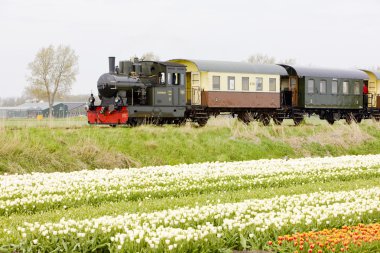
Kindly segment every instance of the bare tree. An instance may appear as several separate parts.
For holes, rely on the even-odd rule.
[[[247,61],[250,63],[257,64],[274,64],[276,61],[275,57],[271,57],[265,54],[256,54],[248,57]]]
[[[39,99],[47,99],[49,106],[49,118],[52,118],[52,110],[56,96],[62,96],[69,93],[71,89],[72,83],[76,80],[76,76],[78,72],[78,57],[72,49],[68,46],[61,46],[55,47],[51,45],[49,47],[40,49],[37,54],[33,62],[29,63],[28,67],[31,72],[29,77],[28,75],[28,85],[26,88],[25,93]]]
[[[285,59],[278,62],[280,64],[291,65],[295,65],[296,63],[296,59],[294,58],[287,58],[289,59]]]
[[[88,99],[88,94],[79,94],[75,95],[71,94],[68,94],[62,97],[58,97],[56,100],[58,101],[65,102],[76,102],[87,101]]]
[[[10,97],[0,98],[0,106],[9,107],[9,106],[14,107],[12,106],[17,106],[26,102],[26,100],[27,100],[25,96],[20,96],[22,97]]]

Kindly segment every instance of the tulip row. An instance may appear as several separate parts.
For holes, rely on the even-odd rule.
[[[340,229],[332,228],[334,229],[326,229],[319,231],[313,231],[298,233],[291,235],[279,236],[276,242],[269,241],[268,244],[270,249],[274,249],[278,252],[337,252],[349,251],[354,249],[358,249],[368,244],[380,242],[380,224],[370,224],[368,225],[362,224],[355,226],[344,226]]]
[[[67,173],[37,173],[21,175],[0,176],[0,215],[8,215],[12,213],[23,212],[33,213],[38,211],[63,207],[78,206],[85,204],[97,204],[104,201],[134,200],[148,198],[159,198],[171,196],[198,194],[204,192],[229,191],[241,189],[268,187],[279,187],[318,181],[319,182],[338,180],[350,180],[358,178],[372,178],[380,176],[380,155],[368,155],[366,156],[354,156],[292,159],[288,160],[279,159],[224,163],[219,162],[185,165],[108,170],[82,171]]]
[[[211,251],[227,247],[237,247],[249,244],[253,247],[262,247],[269,235],[297,229],[302,230],[321,229],[331,226],[339,226],[349,223],[353,224],[363,221],[368,222],[379,217],[380,211],[380,187],[361,189],[353,191],[325,192],[287,196],[280,196],[268,199],[257,199],[247,200],[243,202],[179,208],[149,213],[127,213],[117,216],[110,216],[76,221],[63,219],[57,223],[26,223],[21,227],[17,228],[19,240],[23,242],[19,245],[28,251],[31,247],[36,251],[49,251],[58,250],[64,243],[66,248],[73,250],[88,251],[99,249],[113,252],[117,251],[134,252],[138,251],[151,252],[167,252],[171,251],[182,252],[196,251],[197,249],[206,248]],[[241,239],[236,241],[236,235],[240,235]],[[8,231],[10,235],[13,231]]]

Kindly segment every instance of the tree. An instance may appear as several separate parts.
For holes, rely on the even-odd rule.
[[[25,96],[20,96],[22,97],[12,97],[0,98],[0,106],[9,107],[17,106],[21,104],[26,102],[26,100],[27,100]]]
[[[296,63],[296,59],[292,58],[287,58],[289,59],[285,59],[278,62],[280,64],[291,65],[295,65]]]
[[[247,61],[250,63],[257,64],[275,64],[276,62],[276,58],[265,54],[256,54],[250,56]],[[296,64],[296,59],[294,58],[290,58],[282,60],[281,60],[278,62],[279,64],[292,65]]]
[[[78,72],[78,57],[70,47],[61,45],[55,48],[54,46],[50,45],[49,47],[40,49],[37,53],[33,62],[29,63],[28,67],[31,72],[28,78],[28,85],[26,88],[26,94],[29,94],[36,98],[47,100],[49,105],[49,118],[52,118],[52,110],[56,96],[62,96],[69,93],[71,89],[72,83],[76,80],[76,76]]]
[[[274,57],[271,57],[265,54],[254,54],[256,55],[252,55],[246,60],[250,63],[257,64],[274,64],[276,61]]]

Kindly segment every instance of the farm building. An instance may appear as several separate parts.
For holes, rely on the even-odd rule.
[[[17,107],[0,107],[0,118],[26,118],[27,116],[27,111],[24,110],[24,109]]]
[[[38,115],[42,115],[44,117],[48,117],[49,113],[49,107],[48,103],[25,103],[15,107],[0,107],[0,118],[34,118]],[[53,117],[60,118],[71,117],[75,116],[86,115],[86,111],[84,107],[85,107],[86,103],[80,102],[56,102],[53,107]]]

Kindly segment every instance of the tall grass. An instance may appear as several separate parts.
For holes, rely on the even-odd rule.
[[[24,120],[19,124],[17,120],[2,120],[0,126],[0,173],[20,173],[36,171],[70,171],[84,169],[137,167],[142,166],[202,162],[209,161],[229,161],[271,158],[335,155],[380,153],[380,123],[367,120],[359,124],[348,125],[343,121],[336,122],[333,126],[314,118],[306,119],[305,123],[300,126],[294,126],[292,121],[286,119],[282,126],[270,125],[266,127],[256,122],[246,125],[235,119],[223,117],[211,118],[206,127],[202,128],[194,127],[189,123],[182,127],[170,126],[159,127],[147,125],[134,128],[125,127],[91,126],[87,125],[86,119],[55,120],[51,121]]]

